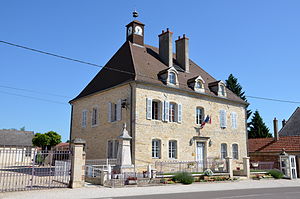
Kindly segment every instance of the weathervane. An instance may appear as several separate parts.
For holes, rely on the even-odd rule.
[[[134,13],[132,13],[134,18],[137,18],[138,17],[138,13],[135,9],[133,12]]]

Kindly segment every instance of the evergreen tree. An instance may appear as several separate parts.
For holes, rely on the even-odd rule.
[[[250,127],[248,135],[248,138],[263,138],[272,137],[272,136],[269,132],[269,128],[267,127],[263,121],[263,120],[258,111],[256,110],[254,113],[250,123]]]
[[[246,95],[245,97],[245,93],[242,89],[242,86],[238,83],[238,79],[231,74],[230,74],[227,80],[226,81],[226,87],[238,96],[243,100],[246,102],[247,102]],[[252,111],[248,109],[249,104],[248,106],[247,104],[246,108],[247,116],[247,120],[249,119],[252,113]],[[247,127],[249,128],[250,127],[250,123],[247,123]]]

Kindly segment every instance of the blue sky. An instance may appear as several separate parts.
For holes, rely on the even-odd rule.
[[[0,1],[0,20],[1,24],[0,39],[6,41],[98,64],[103,66],[125,41],[125,27],[132,19],[132,12],[135,7],[140,15],[139,20],[145,23],[145,43],[158,46],[158,34],[167,27],[174,32],[174,39],[185,33],[190,38],[190,57],[208,72],[217,79],[225,80],[231,72],[238,78],[247,95],[297,101],[300,101],[300,93],[298,89],[298,79],[300,71],[300,21],[300,1],[294,0],[247,0],[173,1],[159,1],[155,0],[147,1],[136,0],[126,1],[77,1],[73,0],[65,1],[17,1]],[[0,128],[18,128],[25,126],[27,130],[38,132],[56,131],[63,135],[63,141],[68,140],[70,121],[70,106],[67,102],[78,94],[97,73],[99,68],[60,59],[9,46],[0,43]],[[289,117],[299,104],[294,104],[260,100],[248,98],[252,110],[259,110],[264,120],[272,132],[272,120],[275,116],[280,120]],[[62,102],[62,104],[16,96],[16,94],[45,99],[51,101]],[[34,90],[35,92],[28,92],[6,88],[4,86]],[[67,97],[47,95],[43,93],[51,93]]]

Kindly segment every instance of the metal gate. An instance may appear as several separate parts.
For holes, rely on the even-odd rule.
[[[70,151],[39,151],[35,149],[29,148],[0,148],[0,192],[17,191],[29,190],[38,189],[53,188],[68,187],[70,179],[71,162],[70,159]]]

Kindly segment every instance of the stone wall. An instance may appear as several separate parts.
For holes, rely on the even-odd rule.
[[[108,122],[108,102],[116,103],[120,99],[125,99],[130,100],[130,87],[127,83],[127,85],[121,86],[102,92],[89,96],[83,98],[74,102],[73,103],[72,125],[71,140],[75,138],[83,138],[86,142],[86,146],[85,150],[87,159],[102,159],[107,158],[107,140],[114,140],[120,135],[124,122],[126,122],[128,127],[130,127],[129,121],[130,117],[130,109],[122,109],[122,116],[120,121]],[[98,111],[99,121],[95,127],[91,125],[92,110],[94,106],[98,107]],[[87,109],[87,124],[84,129],[81,124],[82,120],[82,111]]]
[[[233,160],[233,170],[237,167],[243,168],[242,158],[247,156],[246,141],[245,112],[244,105],[230,102],[226,100],[213,98],[212,97],[182,92],[178,92],[177,90],[167,88],[162,91],[161,87],[150,86],[139,84],[136,90],[136,113],[135,142],[136,146],[135,155],[135,164],[143,164],[145,161],[154,164],[155,161],[160,160],[168,161],[168,144],[169,140],[176,140],[178,148],[178,160],[196,160],[196,141],[194,140],[190,146],[191,137],[199,135],[196,129],[200,126],[196,125],[195,112],[197,107],[199,106],[204,108],[205,115],[212,115],[212,120],[211,124],[206,124],[204,128],[200,130],[200,136],[205,137],[210,137],[210,139],[204,141],[206,150],[205,157],[220,157],[220,149],[221,143],[227,143],[228,155],[232,157],[232,144],[238,144],[239,148],[239,160]],[[168,101],[182,104],[182,123],[172,122],[164,122],[161,120],[146,120],[146,99],[149,98],[161,101],[167,100]],[[161,159],[153,159],[151,155],[152,145],[152,139],[161,139]],[[219,111],[222,109],[226,110],[227,114],[227,128],[223,129],[220,128],[219,115]],[[230,112],[237,112],[237,128],[233,129],[231,126]],[[209,146],[209,140],[213,143]]]

